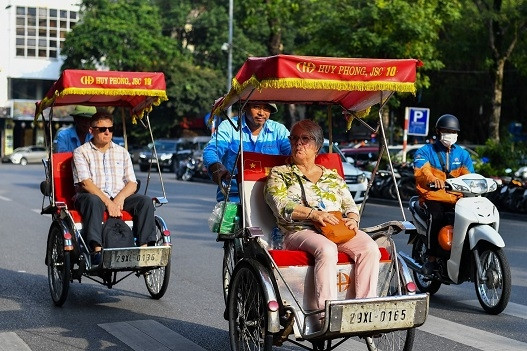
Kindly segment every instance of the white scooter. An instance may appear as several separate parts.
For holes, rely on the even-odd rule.
[[[425,208],[419,205],[418,197],[412,197],[409,202],[409,208],[412,214],[416,231],[410,234],[409,242],[412,246],[412,258],[400,251],[401,256],[414,272],[415,282],[421,292],[436,293],[442,284],[460,284],[466,281],[473,281],[478,299],[484,310],[490,314],[499,314],[504,310],[509,301],[511,286],[511,276],[509,264],[503,251],[505,244],[498,231],[499,227],[499,215],[498,211],[492,202],[481,195],[497,190],[497,184],[493,179],[484,177],[478,174],[468,174],[456,178],[446,179],[445,188],[448,192],[462,193],[463,197],[459,199],[455,206],[453,231],[446,228],[442,234],[447,235],[439,240],[444,253],[435,259],[437,263],[432,271],[423,265],[429,260],[427,250],[429,241],[427,236],[429,219],[429,215]],[[448,238],[447,234],[452,235],[450,244]]]

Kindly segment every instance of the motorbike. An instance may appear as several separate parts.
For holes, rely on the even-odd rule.
[[[370,189],[370,196],[375,197],[382,197],[386,195],[385,192],[389,185],[393,184],[391,172],[387,170],[378,170],[376,173]]]
[[[400,163],[401,164],[394,165],[394,169],[396,181],[394,184],[391,175],[389,178],[389,182],[385,184],[384,194],[383,195],[388,198],[395,199],[397,198],[396,189],[395,191],[396,186],[399,190],[399,193],[402,200],[409,200],[416,193],[415,188],[415,180],[414,175],[413,168],[412,164]]]
[[[191,156],[190,156],[185,160],[180,161],[180,165],[178,168],[178,178],[185,181],[190,181],[194,175],[196,169],[197,163],[197,161]]]
[[[206,169],[204,165],[201,157],[196,157],[190,156],[185,160],[181,160],[176,175],[178,179],[185,181],[189,181],[196,177],[201,178],[207,178],[208,176]]]
[[[445,189],[449,192],[460,193],[464,196],[457,201],[454,212],[454,225],[441,228],[439,236],[439,243],[444,253],[436,258],[436,269],[430,270],[423,266],[428,260],[428,235],[429,214],[425,208],[420,205],[417,196],[412,197],[409,202],[409,207],[416,230],[411,232],[408,243],[413,246],[411,257],[403,252],[399,252],[404,260],[413,272],[416,285],[420,291],[432,295],[438,291],[441,285],[460,284],[467,281],[474,282],[477,297],[481,306],[487,313],[497,315],[505,309],[509,301],[511,288],[511,276],[510,267],[503,250],[505,244],[499,232],[499,212],[493,203],[487,198],[481,195],[497,190],[497,184],[493,179],[484,177],[478,174],[469,174],[446,180]]]
[[[378,170],[374,180],[370,189],[371,196],[376,197],[381,197],[393,199],[397,199],[396,188],[397,186],[402,200],[408,200],[411,196],[415,195],[415,179],[413,173],[413,167],[409,164],[399,164],[394,166],[395,184],[390,170]]]

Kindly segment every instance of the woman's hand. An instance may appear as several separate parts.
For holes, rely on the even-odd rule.
[[[323,211],[313,211],[312,215],[311,213],[311,218],[313,222],[319,222],[321,226],[325,226],[327,224],[325,223],[333,224],[337,224],[339,223],[339,219],[331,213]]]
[[[343,218],[344,222],[347,227],[353,230],[357,230],[359,226],[358,220],[354,218]]]

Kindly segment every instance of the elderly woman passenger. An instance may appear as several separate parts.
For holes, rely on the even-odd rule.
[[[377,244],[365,233],[358,229],[359,221],[359,211],[344,180],[334,171],[314,163],[315,159],[324,141],[322,128],[312,120],[303,120],[293,125],[290,136],[292,151],[290,164],[273,167],[268,178],[265,189],[265,199],[276,217],[278,226],[284,234],[284,248],[290,250],[302,250],[308,252],[315,257],[314,278],[316,308],[323,309],[327,300],[334,300],[337,296],[337,269],[338,251],[344,252],[350,256],[356,264],[350,279],[351,283],[346,298],[363,298],[377,296],[377,288],[380,254]],[[341,244],[336,244],[317,232],[314,226],[314,222],[337,224],[339,219],[327,211],[341,211],[347,226],[356,231],[356,235],[348,241]],[[300,181],[302,183],[308,207],[304,203]]]

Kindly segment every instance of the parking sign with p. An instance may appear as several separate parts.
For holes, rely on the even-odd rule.
[[[405,113],[405,118],[408,122],[408,135],[428,136],[429,124],[430,109],[426,108],[407,107]]]

